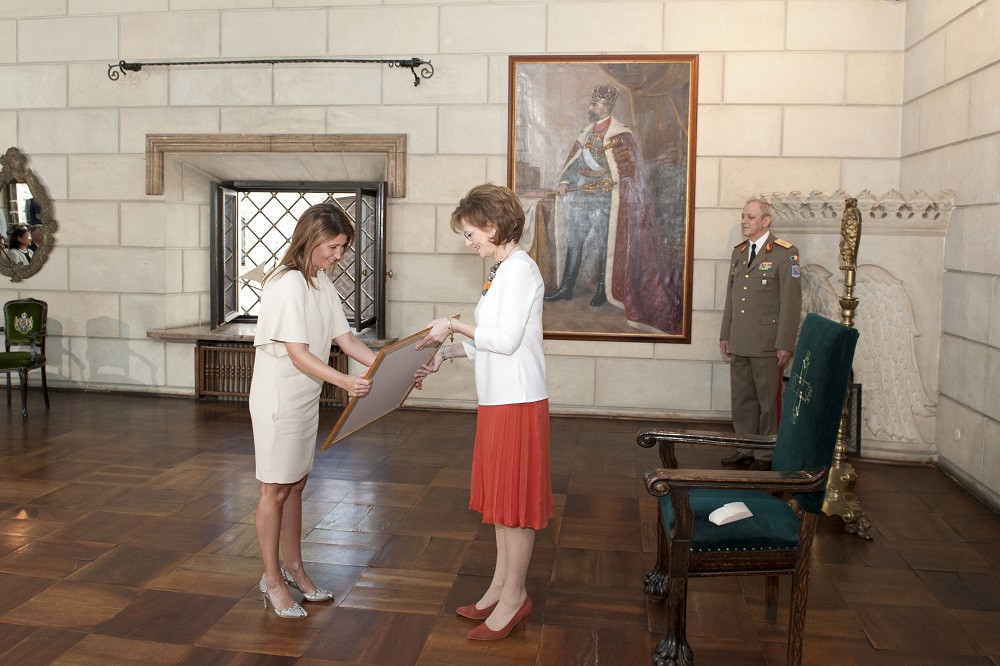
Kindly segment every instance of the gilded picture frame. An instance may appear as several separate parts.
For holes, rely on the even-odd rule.
[[[526,212],[526,228],[521,244],[537,262],[545,283],[544,334],[547,339],[609,340],[690,343],[691,332],[698,55],[627,55],[623,56],[509,56],[508,186],[520,196]]]

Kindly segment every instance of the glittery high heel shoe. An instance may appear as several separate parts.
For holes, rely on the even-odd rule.
[[[305,618],[309,614],[297,603],[293,603],[290,607],[283,609],[278,609],[271,601],[263,574],[259,584],[259,590],[263,596],[265,611],[270,602],[276,614],[282,618]]]
[[[526,617],[532,612],[533,606],[530,598],[526,598],[524,602],[505,627],[495,631],[489,628],[485,622],[472,630],[467,635],[468,639],[479,640],[499,640],[507,637],[515,626],[524,620],[526,625]]]
[[[330,601],[334,600],[334,594],[327,590],[317,587],[315,591],[311,593],[305,593],[294,578],[290,574],[282,565],[281,570],[282,576],[287,585],[302,592],[304,601],[315,602]]]
[[[456,614],[462,617],[477,620],[484,620],[489,617],[499,602],[494,602],[493,604],[483,609],[477,608],[475,604],[460,607],[456,609]]]

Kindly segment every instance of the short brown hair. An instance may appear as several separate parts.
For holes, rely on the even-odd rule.
[[[315,287],[314,278],[318,268],[312,263],[312,252],[319,245],[327,240],[343,234],[347,237],[347,245],[352,244],[355,233],[353,225],[345,212],[338,206],[332,203],[324,203],[311,206],[301,215],[293,232],[289,247],[279,264],[265,276],[264,282],[280,272],[288,270],[298,270],[305,276],[310,286]]]
[[[507,243],[519,241],[524,230],[525,218],[523,207],[517,195],[508,188],[491,184],[483,184],[473,188],[461,200],[451,216],[451,229],[457,233],[461,233],[462,229],[461,225],[462,221],[478,229],[486,231],[491,227],[495,230],[490,240],[494,245],[503,245]]]

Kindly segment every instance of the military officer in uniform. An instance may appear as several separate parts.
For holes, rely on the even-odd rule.
[[[731,260],[719,343],[723,355],[731,360],[731,393],[734,431],[738,434],[771,435],[778,433],[777,403],[781,385],[782,369],[791,361],[801,315],[801,287],[798,251],[795,246],[772,235],[769,228],[772,220],[772,210],[767,202],[753,198],[744,206],[741,218],[741,231],[746,240],[734,247]],[[742,450],[722,460],[723,464],[747,466],[751,469],[766,470],[771,469],[771,452],[762,453],[755,459],[752,451]]]

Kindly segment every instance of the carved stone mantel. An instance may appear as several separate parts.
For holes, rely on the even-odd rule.
[[[164,190],[164,157],[169,154],[202,153],[346,153],[384,155],[386,162],[387,195],[391,198],[405,198],[406,192],[407,135],[403,134],[146,134],[146,194],[151,195],[162,195]]]
[[[913,461],[930,461],[936,456],[935,431],[945,237],[954,207],[955,193],[947,189],[932,197],[920,189],[906,197],[893,189],[878,197],[866,189],[855,196],[863,219],[858,258],[855,325],[861,333],[855,361],[855,378],[863,387],[862,430],[862,456]],[[852,196],[840,190],[830,193],[814,192],[764,193],[757,196],[773,206],[772,231],[799,246],[802,271],[804,312],[816,312],[840,321],[839,295],[844,292],[839,253],[840,226],[846,200]]]

